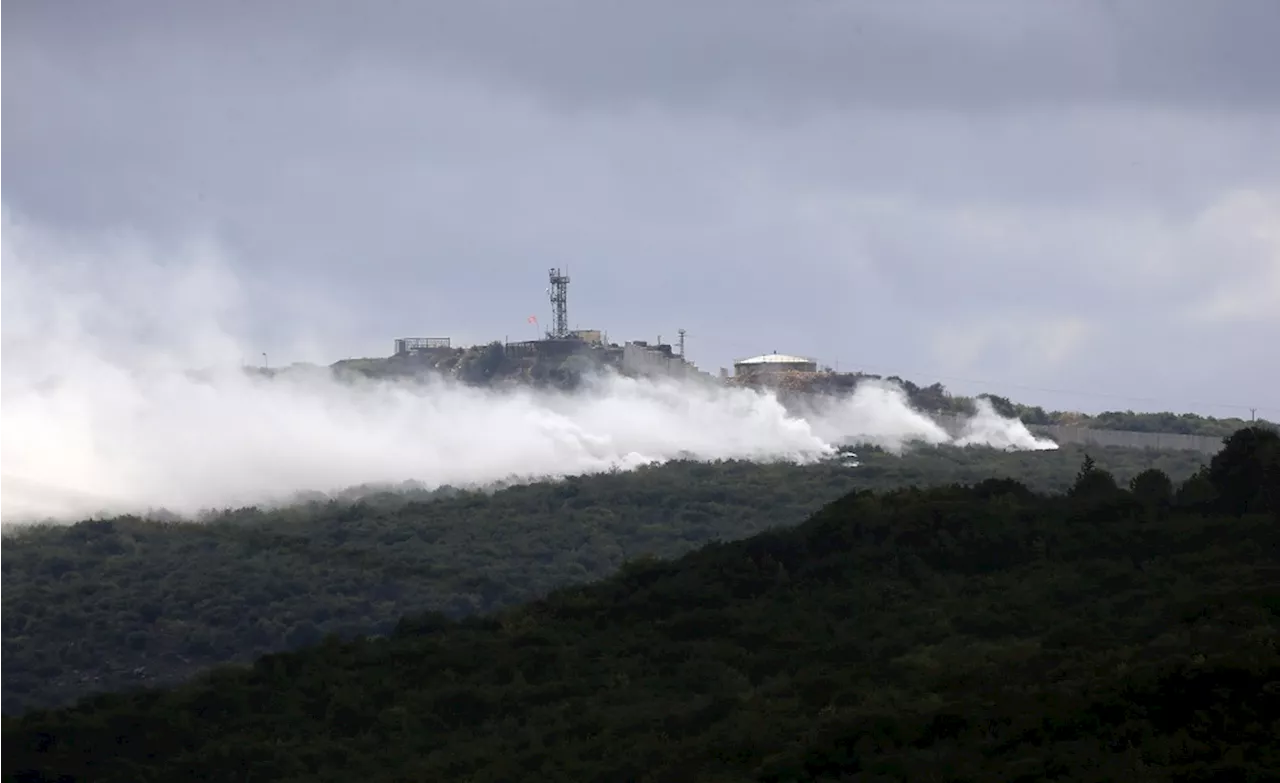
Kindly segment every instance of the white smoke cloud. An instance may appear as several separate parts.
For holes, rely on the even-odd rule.
[[[981,397],[974,400],[976,411],[975,415],[964,420],[961,432],[953,442],[958,446],[981,445],[1008,450],[1040,450],[1056,448],[1056,444],[1046,439],[1037,438],[1019,421],[1004,418],[997,413],[989,400]]]
[[[1058,448],[1052,440],[1035,437],[1020,420],[1001,417],[986,398],[974,398],[975,414],[971,416],[937,419],[912,407],[904,389],[896,383],[878,380],[864,380],[852,395],[839,398],[830,398],[802,406],[802,415],[820,438],[835,444],[872,444],[899,454],[907,444],[917,443],[931,445],[984,446],[1006,450],[1050,450]]]
[[[237,285],[209,248],[188,249],[168,263],[139,243],[117,239],[86,248],[12,220],[6,211],[3,224],[2,395],[0,402],[0,518],[9,523],[39,518],[72,520],[100,513],[142,512],[159,508],[190,515],[205,509],[281,501],[304,491],[330,492],[361,484],[415,481],[429,486],[478,484],[584,473],[681,458],[809,461],[831,456],[839,445],[866,441],[897,450],[909,442],[979,444],[1021,449],[1054,448],[983,405],[957,439],[923,413],[911,409],[900,387],[865,383],[849,398],[829,401],[803,415],[788,410],[771,394],[699,383],[600,376],[576,393],[480,390],[444,380],[426,383],[338,382],[326,371],[285,372],[271,378],[246,374],[238,365],[245,352],[234,335],[240,299]]]
[[[900,451],[907,442],[922,442],[934,446],[949,443],[953,440],[942,425],[926,414],[911,407],[905,391],[896,384],[880,381],[865,381],[859,385],[852,396],[820,402],[809,410],[805,418],[813,422],[818,434],[832,442],[841,443],[853,440],[874,444],[893,451]],[[1022,427],[1021,422],[1008,422],[1010,426]]]

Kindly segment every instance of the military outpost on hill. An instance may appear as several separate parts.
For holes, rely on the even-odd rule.
[[[570,329],[568,314],[568,275],[555,268],[549,270],[549,297],[552,307],[552,325],[539,339],[519,341],[502,340],[471,347],[454,346],[449,336],[395,338],[390,357],[341,360],[331,367],[340,376],[391,379],[444,376],[467,384],[498,387],[519,385],[573,389],[592,373],[607,369],[627,376],[667,378],[736,387],[769,388],[785,401],[815,395],[847,394],[866,380],[887,380],[900,384],[912,406],[945,422],[954,417],[972,415],[976,398],[952,394],[940,383],[921,386],[899,377],[852,371],[839,372],[811,357],[771,352],[736,360],[731,371],[723,367],[714,375],[701,369],[686,357],[686,329],[678,329],[676,342],[629,340],[614,343],[602,329]],[[1276,426],[1265,420],[1203,417],[1195,414],[1107,412],[1092,416],[1071,411],[1048,411],[1039,406],[1021,405],[994,394],[982,394],[1002,416],[1021,419],[1034,433],[1064,444],[1193,451],[1214,454],[1225,436],[1247,425]],[[274,374],[264,368],[255,371]]]

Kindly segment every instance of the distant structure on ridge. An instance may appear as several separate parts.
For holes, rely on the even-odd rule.
[[[548,290],[549,296],[553,309],[553,325],[547,336],[551,339],[568,339],[570,335],[568,324],[567,307],[567,290],[570,279],[567,275],[562,274],[560,268],[553,268],[549,270],[550,286]]]
[[[451,340],[447,337],[406,337],[394,339],[394,355],[415,355],[427,351],[451,348]]]
[[[505,361],[524,365],[519,367],[508,366],[504,371],[508,374],[545,379],[552,373],[562,373],[561,364],[573,359],[572,367],[600,366],[613,368],[627,375],[684,378],[715,383],[715,377],[701,370],[686,358],[687,329],[678,329],[678,353],[660,337],[654,345],[642,340],[627,341],[620,345],[610,341],[607,333],[597,328],[570,328],[567,306],[567,291],[570,278],[559,268],[549,268],[548,274],[549,285],[546,292],[552,307],[552,324],[540,338],[513,342],[506,336],[499,344]],[[438,365],[442,362],[461,362],[457,355],[450,359],[449,354],[464,354],[464,349],[453,350],[449,337],[404,337],[395,339],[394,351],[395,357],[416,357],[415,361]],[[529,316],[529,323],[537,324],[537,316]],[[405,362],[400,366],[411,366],[413,362]]]
[[[734,370],[735,376],[746,378],[761,378],[787,372],[817,373],[818,367],[817,361],[809,358],[775,353],[765,354],[739,360],[734,362]]]

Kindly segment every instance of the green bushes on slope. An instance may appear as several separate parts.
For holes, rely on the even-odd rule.
[[[825,503],[852,489],[974,481],[991,474],[1011,476],[1043,490],[1068,487],[1082,452],[1004,453],[981,449],[927,449],[901,457],[865,452],[861,467],[678,463],[637,471],[510,488],[497,493],[451,492],[372,496],[358,503],[318,503],[273,511],[231,511],[202,524],[164,524],[126,518],[27,530],[6,538],[3,565],[4,713],[59,704],[89,693],[180,679],[210,666],[302,646],[330,633],[347,637],[388,632],[404,613],[431,609],[455,617],[530,600],[560,586],[605,578],[625,560],[647,553],[674,558],[709,541],[744,538],[773,525],[798,523]],[[1101,464],[1126,478],[1153,466],[1181,479],[1197,468],[1198,456],[1110,450],[1097,452]]]
[[[1213,493],[1131,491],[1091,461],[1078,469],[1065,495],[1043,495],[1005,478],[958,486],[847,494],[796,528],[771,530],[740,542],[711,544],[676,561],[638,559],[604,582],[563,589],[531,604],[455,621],[438,613],[408,617],[389,638],[346,642],[332,638],[304,651],[262,657],[252,667],[223,669],[178,689],[94,697],[72,707],[4,720],[4,770],[16,780],[55,780],[60,775],[105,781],[264,779],[269,780],[943,780],[1264,780],[1280,766],[1280,523],[1280,506],[1238,476],[1270,476],[1271,445],[1228,449],[1202,476]],[[1150,474],[1133,488],[1164,484]]]

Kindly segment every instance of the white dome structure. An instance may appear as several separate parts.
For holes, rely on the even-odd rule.
[[[735,361],[734,365],[735,375],[756,375],[764,373],[771,373],[792,371],[799,372],[817,372],[817,361],[810,358],[774,352]]]

